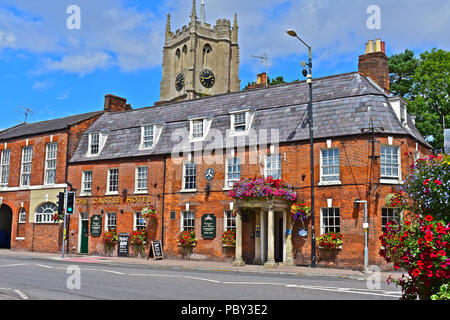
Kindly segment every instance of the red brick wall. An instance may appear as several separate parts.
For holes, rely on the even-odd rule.
[[[30,186],[44,185],[45,160],[46,154],[46,145],[51,142],[51,134],[46,134],[28,138],[28,146],[33,146],[33,151]],[[22,159],[22,148],[26,146],[26,138],[22,138],[7,142],[7,149],[11,150],[10,166],[9,183],[8,187],[16,187],[20,186],[21,161]],[[58,143],[56,178],[56,184],[60,184],[65,183],[66,153],[67,151],[67,133],[63,132],[53,134],[53,142]],[[4,143],[0,143],[0,152],[5,148]]]
[[[393,185],[379,185],[379,159],[371,166],[372,144],[367,141],[370,137],[358,137],[358,139],[346,138],[332,141],[332,147],[340,147],[340,171],[342,186],[318,186],[320,171],[320,150],[327,147],[326,141],[315,141],[314,153],[315,161],[315,215],[316,237],[320,236],[320,208],[327,208],[327,199],[333,198],[333,207],[339,207],[341,215],[341,231],[344,237],[344,246],[334,263],[335,266],[348,267],[363,264],[364,234],[363,227],[363,204],[356,210],[353,204],[355,199],[369,200],[368,208],[369,236],[369,251],[370,263],[381,263],[378,253],[380,248],[378,238],[381,234],[381,209],[384,205],[385,196],[392,191]],[[207,165],[209,164],[197,164],[197,193],[179,193],[182,186],[182,165],[169,161],[167,170],[168,184],[166,188],[166,212],[175,211],[177,215],[177,220],[168,220],[167,230],[168,234],[164,249],[170,254],[177,254],[176,234],[180,231],[180,212],[185,210],[186,203],[190,203],[190,210],[195,210],[195,229],[199,241],[193,253],[203,254],[215,259],[224,259],[220,238],[223,228],[223,215],[225,210],[229,210],[229,203],[232,199],[228,197],[228,193],[223,190],[224,184],[225,166],[221,164]],[[310,205],[310,186],[309,143],[299,143],[279,146],[282,157],[282,179],[296,187],[300,198]],[[297,264],[309,264],[311,248],[310,237],[303,239],[298,236],[299,225],[295,225],[293,232],[294,257]],[[409,154],[415,152],[415,142],[408,138],[393,138],[393,144],[401,147],[402,174],[404,178],[413,161]],[[252,261],[254,257],[254,240],[251,235],[255,227],[254,215],[243,225],[243,256],[246,261]],[[212,212],[217,218],[217,236],[214,241],[201,239],[200,232],[201,215]],[[242,165],[242,177],[260,176],[259,165],[248,164],[248,150],[246,156],[246,163]],[[206,169],[211,167],[217,172],[211,185],[211,192],[207,198],[205,191],[206,181],[204,175]],[[379,143],[375,143],[375,155],[380,155],[380,144],[388,144],[388,137],[377,137]],[[420,150],[423,156],[429,152],[420,145]],[[324,265],[329,263],[320,261]]]
[[[369,264],[379,264],[383,262],[378,254],[380,248],[379,239],[381,232],[381,209],[384,205],[385,196],[392,191],[393,185],[379,184],[380,171],[379,158],[371,164],[372,144],[368,141],[371,136],[354,138],[332,139],[332,147],[340,148],[340,173],[342,185],[336,186],[318,186],[320,171],[320,150],[327,147],[326,140],[315,140],[315,223],[316,237],[320,236],[320,209],[327,207],[327,199],[333,198],[333,207],[339,207],[341,215],[341,231],[344,237],[344,245],[338,256],[330,261],[322,258],[321,250],[317,250],[319,265],[331,265],[339,267],[360,267],[363,263],[364,238],[363,221],[363,204],[356,209],[353,203],[355,199],[368,200],[369,244]],[[180,253],[175,236],[180,232],[180,215],[189,202],[189,210],[195,210],[195,228],[198,244],[194,249],[194,253],[206,256],[210,259],[221,260],[231,260],[234,254],[221,246],[221,236],[224,229],[224,212],[229,210],[232,199],[228,196],[228,191],[224,191],[225,165],[201,163],[197,160],[197,193],[181,193],[182,183],[182,163],[177,163],[169,158],[166,163],[166,174],[164,228],[164,250],[166,256],[177,257]],[[81,175],[83,170],[93,170],[93,193],[91,197],[81,197],[87,204],[77,205],[71,228],[75,234],[70,239],[72,245],[78,246],[78,212],[88,212],[89,216],[109,212],[117,212],[117,232],[131,232],[133,227],[133,212],[142,210],[143,204],[126,203],[126,198],[122,194],[123,188],[128,190],[128,197],[139,196],[134,194],[135,166],[140,165],[147,165],[149,169],[149,195],[154,196],[154,204],[161,215],[162,204],[164,161],[163,157],[153,157],[149,159],[129,159],[69,165],[69,176],[75,189],[81,190]],[[296,187],[300,198],[310,205],[310,185],[309,142],[280,145],[280,151],[282,158],[282,179]],[[311,222],[307,224],[309,235],[306,239],[298,237],[298,231],[301,225],[296,224],[292,230],[293,252],[296,264],[310,264],[311,245],[310,240]],[[248,263],[252,263],[254,256],[254,242],[255,220],[254,215],[250,215],[249,220],[243,223],[243,258]],[[407,174],[409,167],[413,162],[412,155],[416,148],[415,142],[408,138],[394,136],[393,145],[400,146],[403,178]],[[115,203],[105,195],[108,168],[119,168],[119,190],[120,204]],[[216,239],[201,239],[201,217],[205,214],[214,214],[217,220],[216,231]],[[248,164],[249,154],[247,149],[245,155],[246,161],[242,163],[242,177],[251,177],[260,176],[260,165]],[[99,254],[103,252],[102,239],[89,237],[89,252]],[[216,173],[208,195],[205,189],[207,182],[204,174],[207,168],[213,168]],[[378,136],[374,147],[375,155],[380,156],[380,144],[388,144],[388,137]],[[161,239],[162,222],[160,219],[154,239]],[[429,153],[423,146],[419,145],[419,151],[424,155]],[[173,211],[177,217],[172,220],[169,215]],[[98,203],[99,199],[105,199],[106,203]]]
[[[13,216],[11,242],[11,249],[23,250],[55,252],[59,251],[60,244],[59,235],[55,230],[59,230],[59,225],[55,224],[34,224],[29,222],[29,217],[30,211],[36,208],[30,208],[30,190],[10,191],[0,191],[0,195],[3,199],[4,203],[10,206],[13,211]],[[60,132],[44,134],[28,137],[28,146],[33,146],[33,153],[30,184],[32,186],[42,186],[44,183],[46,150],[46,145],[51,142],[58,143],[56,175],[55,184],[65,184],[66,180],[66,169],[68,145],[68,133],[64,131]],[[9,181],[8,188],[20,187],[20,176],[21,170],[22,148],[27,145],[27,138],[19,138],[7,141],[7,149],[11,149],[10,164]],[[83,132],[99,117],[96,116],[71,127],[70,146],[70,154],[75,150]],[[25,224],[18,224],[19,212],[22,202],[27,214]],[[4,142],[0,142],[0,153],[5,147]],[[16,239],[17,237],[26,239]]]
[[[77,199],[74,216],[72,216],[70,230],[74,232],[70,237],[70,247],[75,246],[75,251],[79,252],[79,225],[80,213],[85,213],[89,214],[89,219],[94,215],[102,215],[103,228],[105,224],[106,213],[111,212],[116,212],[117,220],[117,233],[128,233],[133,231],[134,217],[134,212],[139,212],[145,207],[149,205],[149,201],[158,210],[158,214],[161,215],[162,209],[162,196],[164,161],[163,157],[156,157],[151,162],[144,158],[140,160],[132,159],[119,160],[113,161],[70,165],[68,170],[71,183],[77,191],[76,195]],[[139,193],[135,193],[135,171],[137,166],[148,166],[148,193],[143,194]],[[107,187],[108,169],[119,169],[119,195],[106,195]],[[82,171],[92,171],[92,194],[88,197],[80,197],[82,177]],[[101,237],[93,237],[89,236],[89,253],[102,254],[104,250],[103,242]],[[149,239],[157,240],[161,239],[161,216],[157,226],[149,230]],[[127,189],[127,194],[123,194],[123,189]],[[114,254],[118,254],[115,249]]]

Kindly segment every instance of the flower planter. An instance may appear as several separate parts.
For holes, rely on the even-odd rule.
[[[326,267],[336,267],[339,253],[342,251],[341,248],[330,249],[326,248],[320,248],[319,246],[319,256],[318,263],[322,262]]]
[[[190,260],[189,259],[191,254],[193,253],[193,248],[196,246],[182,246],[180,244],[179,248],[179,251],[182,259]]]

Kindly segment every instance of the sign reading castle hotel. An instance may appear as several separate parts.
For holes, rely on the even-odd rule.
[[[148,196],[128,196],[124,199],[123,197],[109,197],[87,198],[76,198],[76,204],[80,206],[85,206],[90,204],[95,205],[118,204],[146,204],[150,205],[152,197]]]

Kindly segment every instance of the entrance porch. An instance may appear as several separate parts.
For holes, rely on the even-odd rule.
[[[237,210],[236,221],[236,238],[235,259],[232,266],[244,266],[243,254],[243,229],[242,225],[243,221],[243,215],[242,211],[251,212],[246,214],[254,215],[255,223],[252,233],[254,236],[254,264],[263,264],[267,268],[275,268],[279,265],[294,265],[291,235],[291,222],[290,205],[287,201],[277,200],[257,200],[249,202],[238,200],[235,204]]]

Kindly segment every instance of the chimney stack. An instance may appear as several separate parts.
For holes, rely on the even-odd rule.
[[[131,110],[132,109],[131,105],[126,103],[127,99],[109,94],[105,95],[105,99],[104,110],[108,112],[118,112],[122,111]]]
[[[370,78],[388,94],[390,93],[389,75],[389,71],[388,58],[385,53],[385,42],[383,42],[379,39],[376,39],[375,42],[371,39],[366,45],[366,51],[364,55],[359,56],[358,72],[362,75]]]

